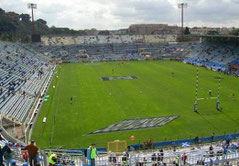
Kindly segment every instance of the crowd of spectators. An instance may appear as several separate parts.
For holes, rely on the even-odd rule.
[[[223,71],[230,74],[232,73],[231,65],[229,64],[233,64],[238,65],[237,61],[239,58],[239,54],[238,43],[224,42],[206,42],[196,46],[188,55],[184,60],[185,63],[187,63],[199,66],[203,66],[210,69]],[[239,71],[235,72],[238,73],[238,72]]]
[[[4,114],[6,116],[14,119],[20,122],[26,118],[28,110],[36,97],[40,90],[43,86],[43,84],[49,75],[51,71],[51,65],[46,59],[39,56],[40,53],[33,50],[34,49],[25,48],[24,44],[12,43],[4,42],[0,42],[0,114]],[[9,102],[12,102],[12,104],[19,105],[19,107],[14,107],[14,110],[10,109],[14,106],[9,105]],[[30,106],[23,106],[22,102],[26,103]]]
[[[152,44],[144,43],[132,43],[124,44],[120,43],[114,44],[104,44],[98,45],[100,44],[88,45],[68,45],[60,46],[62,45],[52,46],[34,46],[35,51],[40,49],[41,53],[54,60],[61,60],[64,62],[78,62],[82,61],[85,62],[106,61],[129,60],[147,60],[150,56],[150,59],[161,59],[167,57],[174,57],[183,58],[184,54],[188,54],[195,44],[193,43],[178,44],[178,43],[171,44],[159,43],[150,43]]]
[[[224,165],[228,166],[232,165],[232,158],[227,161],[226,156],[231,154],[235,156],[234,152],[239,152],[239,145],[237,140],[231,140],[230,138],[226,138],[224,141],[211,143],[210,145],[204,144],[193,146],[195,145],[190,146],[186,148],[182,148],[178,147],[172,151],[171,147],[162,147],[158,150],[154,149],[152,151],[148,150],[137,151],[133,150],[130,146],[122,153],[108,152],[106,157],[104,153],[100,154],[93,143],[89,148],[88,147],[80,158],[81,162],[77,164],[88,165],[92,165],[92,166],[101,164],[106,163],[113,165],[130,165],[130,163],[136,165],[143,165],[151,163],[151,165],[158,166],[164,166],[171,165],[175,166],[192,164],[197,165],[206,165],[210,166],[214,165],[218,165],[224,162]],[[39,165],[43,164],[43,153],[47,159],[48,166],[61,165],[77,165],[74,157],[70,157],[70,155],[65,154],[56,150],[42,153],[33,140],[27,145],[16,143],[12,143],[5,141],[1,137],[0,144],[0,164],[8,166],[9,165],[39,166]],[[71,155],[75,155],[73,152]],[[195,161],[197,163],[191,163]]]

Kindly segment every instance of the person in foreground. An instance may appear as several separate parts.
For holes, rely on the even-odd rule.
[[[30,166],[36,166],[37,162],[38,148],[35,144],[36,143],[32,140],[30,144],[24,147],[23,150],[27,150],[28,151],[29,159]]]

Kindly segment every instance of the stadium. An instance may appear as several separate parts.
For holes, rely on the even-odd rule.
[[[28,165],[27,160],[33,160],[32,156],[37,158],[33,165],[149,165],[238,165],[239,157],[239,125],[238,121],[239,117],[238,107],[239,103],[239,38],[235,35],[225,35],[208,33],[207,35],[186,35],[182,24],[182,33],[176,34],[135,34],[85,35],[53,34],[47,35],[31,34],[32,41],[28,43],[4,40],[0,41],[0,133],[0,164],[23,165]],[[37,154],[33,155],[26,147],[29,142],[38,147]],[[12,150],[10,159],[6,157],[6,147]],[[93,150],[97,151],[96,157],[92,157]],[[34,4],[30,4],[33,10]],[[0,29],[1,34],[4,30]]]

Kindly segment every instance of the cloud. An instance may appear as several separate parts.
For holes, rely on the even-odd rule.
[[[114,29],[127,28],[130,24],[143,23],[167,23],[171,25],[180,24],[180,11],[177,6],[182,1],[188,3],[188,8],[185,9],[185,26],[220,26],[222,27],[239,26],[239,0],[181,0],[183,1],[175,0],[98,0],[30,0],[34,3],[37,3],[38,7],[35,13],[36,19],[41,18],[47,21],[49,26],[55,25],[56,26],[67,27],[75,29],[88,29],[92,28],[103,29]],[[30,11],[27,7],[28,0],[0,0],[0,6],[7,11],[14,11],[20,13],[30,13]]]

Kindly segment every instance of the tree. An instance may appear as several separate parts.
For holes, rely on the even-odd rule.
[[[41,35],[45,35],[49,33],[49,27],[47,26],[47,22],[46,21],[42,19],[39,19],[35,21],[35,31],[36,33]]]
[[[14,12],[6,12],[2,9],[0,7],[0,39],[3,40],[17,41],[28,42],[30,41],[32,29],[31,18],[29,14],[23,14],[25,13],[20,14],[20,15]],[[97,35],[98,33],[97,29],[94,28],[86,30],[75,30],[67,28],[64,28],[54,27],[49,28],[46,21],[42,19],[39,19],[35,21],[35,31],[37,34],[46,35],[54,34],[65,35]],[[107,30],[103,30],[105,31],[100,31],[99,34],[104,35],[108,35],[111,33]]]
[[[233,28],[231,32],[229,33],[232,35],[239,36],[239,28]]]
[[[47,22],[46,21],[42,19],[39,19],[37,20],[36,21],[37,24],[47,25]]]
[[[186,27],[184,31],[184,35],[189,35],[190,33],[189,27]]]
[[[25,23],[29,23],[30,22],[30,18],[31,18],[29,14],[22,14],[18,17],[20,17],[21,21]]]
[[[5,32],[6,33],[11,32],[15,32],[17,28],[13,23],[8,20],[2,19],[4,20],[0,20],[0,32]]]

